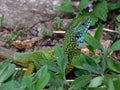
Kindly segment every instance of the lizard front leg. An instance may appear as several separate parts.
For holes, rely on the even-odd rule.
[[[29,75],[34,72],[35,68],[34,64],[32,63],[34,62],[29,62],[28,65],[27,71],[25,71],[24,75]]]
[[[23,67],[27,68],[27,69],[24,74],[25,76],[29,75],[35,71],[35,66],[33,62],[21,63],[23,62],[13,61],[14,64],[19,65]]]

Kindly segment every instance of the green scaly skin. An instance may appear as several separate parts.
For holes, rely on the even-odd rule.
[[[34,70],[35,68],[39,68],[38,62],[43,59],[47,60],[51,60],[51,61],[53,60],[53,56],[54,52],[53,50],[47,51],[43,50],[39,50],[35,52],[30,52],[22,53],[14,52],[4,48],[0,47],[0,57],[7,58],[12,58],[14,63],[24,67],[28,67],[28,69],[25,73],[25,75],[27,75],[31,74]],[[72,20],[70,24],[68,24],[67,28],[65,29],[67,29],[64,39],[63,48],[64,52],[67,56],[69,61],[69,63],[68,67],[66,71],[68,71],[65,73],[69,73],[73,68],[74,67],[71,62],[73,57],[73,56],[80,55],[81,51],[81,48],[78,48],[78,45],[75,43],[77,43],[76,38],[76,34],[83,32],[81,29],[82,29],[81,26],[78,27],[80,31],[74,32],[74,28],[78,26],[78,24],[82,24],[86,20],[91,17],[89,16],[78,16],[76,17]]]
[[[77,29],[77,32],[74,32],[74,28],[76,28],[78,24],[83,24],[81,23],[85,22],[85,19],[86,21],[89,17],[90,19],[90,16],[78,16],[74,18],[72,22],[68,25],[66,33],[64,38],[64,42],[63,49],[68,58],[69,62],[67,70],[68,71],[65,73],[69,73],[74,67],[75,66],[71,63],[72,61],[72,59],[73,57],[81,54],[81,48],[78,48],[78,45],[76,43],[76,36],[77,34],[82,32],[81,28],[82,29],[81,27],[77,27],[79,28],[79,32]]]

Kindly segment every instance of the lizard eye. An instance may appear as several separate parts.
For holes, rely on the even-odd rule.
[[[82,23],[82,26],[86,25],[84,24],[86,23]]]
[[[77,39],[80,37],[77,33],[76,38]]]

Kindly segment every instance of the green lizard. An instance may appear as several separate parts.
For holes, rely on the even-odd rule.
[[[71,61],[73,57],[74,56],[79,55],[81,52],[81,47],[84,41],[85,41],[83,36],[85,35],[83,34],[86,34],[91,24],[91,17],[89,16],[82,16],[78,15],[78,16],[74,18],[71,22],[71,23],[68,24],[66,29],[67,29],[64,39],[63,47],[62,47],[64,52],[67,56],[69,61],[67,62],[69,62],[68,69],[69,69],[67,73],[68,73],[73,69],[73,65],[72,65]],[[31,74],[34,70],[36,68],[38,68],[37,62],[39,62],[39,60],[44,59],[49,60],[53,60],[53,55],[54,51],[52,50],[47,51],[43,50],[39,50],[35,52],[28,52],[22,53],[14,52],[4,48],[0,47],[0,57],[7,58],[12,58],[14,63],[24,67],[27,67],[28,69],[25,73],[25,75],[27,75]]]

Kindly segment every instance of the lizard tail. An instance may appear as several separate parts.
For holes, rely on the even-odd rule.
[[[10,58],[13,59],[13,62],[18,65],[20,65],[24,67],[27,67],[28,68],[27,71],[25,71],[24,75],[29,75],[34,72],[35,68],[34,64],[31,62],[28,63],[28,64],[15,61],[14,58],[14,54],[18,52],[15,52],[11,50],[1,47],[0,48],[0,58],[6,59]]]
[[[0,58],[6,59],[10,58],[13,58],[13,55],[16,53],[14,51],[7,49],[6,49],[2,47],[0,47]]]

